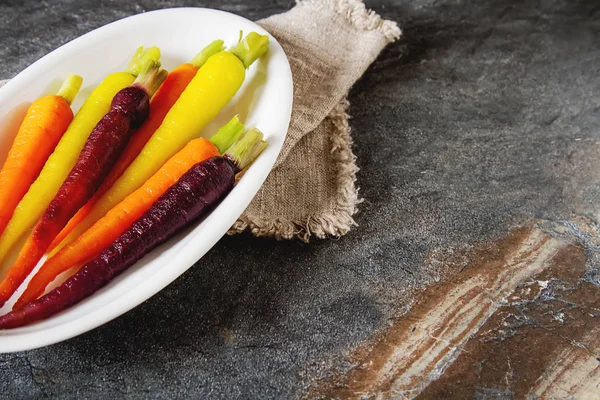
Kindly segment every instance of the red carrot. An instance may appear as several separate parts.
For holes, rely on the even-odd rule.
[[[42,257],[55,237],[80,207],[90,198],[106,176],[120,155],[133,131],[143,123],[149,112],[149,100],[167,74],[153,61],[149,61],[145,71],[141,74],[133,85],[119,91],[113,99],[110,110],[100,121],[93,130],[79,156],[78,160],[28,238],[14,263],[0,282],[0,307],[8,300]]]
[[[22,308],[0,317],[0,329],[12,328],[46,318],[89,296],[108,283],[116,276],[138,261],[146,254],[202,215],[221,200],[234,186],[235,174],[252,161],[266,145],[259,130],[251,130],[230,149],[224,157],[216,156],[195,165],[185,174],[136,221],[116,240],[60,286],[39,299],[27,304]]]
[[[152,135],[160,125],[169,111],[194,77],[198,70],[206,61],[209,57],[225,49],[222,40],[215,40],[207,46],[188,63],[182,64],[169,73],[166,79],[152,99],[150,105],[150,115],[147,121],[133,135],[123,153],[100,187],[93,196],[72,218],[51,244],[50,249],[55,249],[82,220],[92,209],[94,205],[113,185],[138,155]]]

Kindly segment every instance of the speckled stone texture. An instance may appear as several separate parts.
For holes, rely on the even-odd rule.
[[[425,261],[432,250],[462,248],[494,237],[531,220],[567,221],[578,215],[597,221],[600,209],[600,10],[597,1],[423,0],[370,0],[366,5],[403,26],[405,38],[387,49],[350,94],[353,135],[360,170],[358,183],[364,201],[357,216],[358,227],[343,239],[302,243],[258,239],[245,235],[223,238],[197,265],[152,299],[109,324],[69,341],[34,351],[0,356],[0,397],[9,399],[55,397],[68,399],[143,398],[299,398],[317,381],[334,370],[349,369],[347,354],[408,309],[413,292],[454,271]],[[170,0],[124,1],[61,0],[53,2],[0,0],[0,78],[12,76],[38,58],[71,39],[111,21],[143,11],[174,6],[203,6],[224,9],[256,20],[292,8],[293,1],[273,0],[174,1]],[[596,257],[590,257],[586,274],[597,284]]]

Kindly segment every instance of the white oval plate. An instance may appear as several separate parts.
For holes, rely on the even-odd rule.
[[[121,315],[149,298],[174,280],[201,258],[227,231],[246,208],[268,175],[281,149],[288,127],[291,113],[293,88],[290,67],[281,47],[271,35],[269,53],[249,69],[244,85],[233,100],[202,134],[206,138],[238,112],[247,127],[255,126],[263,131],[269,145],[223,202],[201,222],[195,224],[149,254],[91,297],[53,317],[25,327],[0,331],[0,352],[12,352],[36,348],[68,339],[97,327]],[[163,66],[169,70],[189,60],[207,44],[216,39],[223,39],[228,47],[237,42],[240,30],[268,34],[263,28],[245,18],[221,11],[197,8],[175,8],[145,13],[114,22],[75,39],[37,61],[0,89],[0,162],[3,162],[15,132],[14,125],[29,103],[43,94],[53,93],[68,73],[80,74],[84,79],[84,86],[73,107],[76,111],[90,91],[110,72],[123,70],[137,47],[141,45],[161,47]]]

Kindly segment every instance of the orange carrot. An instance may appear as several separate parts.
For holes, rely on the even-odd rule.
[[[223,41],[216,40],[203,49],[192,61],[181,65],[169,73],[167,78],[152,99],[150,106],[150,115],[148,119],[132,137],[120,158],[95,194],[70,220],[66,226],[55,239],[50,246],[51,254],[55,254],[65,243],[57,248],[69,234],[87,215],[92,209],[95,204],[113,185],[139,154],[152,135],[162,123],[166,115],[192,80],[199,69],[211,55],[223,49]]]
[[[64,82],[57,95],[44,96],[34,101],[29,108],[17,134],[0,173],[0,233],[5,229],[17,205],[39,174],[44,164],[73,119],[73,114],[70,105],[80,88],[82,81],[81,77],[71,74]]]
[[[161,169],[146,181],[144,185],[135,191],[114,207],[108,213],[74,241],[63,248],[46,262],[32,279],[27,288],[15,305],[15,310],[35,299],[44,292],[46,286],[54,280],[58,275],[74,266],[80,265],[90,260],[122,234],[130,225],[146,212],[156,200],[184,174],[194,165],[206,159],[220,154],[218,148],[206,139],[199,138],[193,140],[166,162]]]

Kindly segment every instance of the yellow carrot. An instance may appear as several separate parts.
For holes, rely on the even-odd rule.
[[[162,123],[130,166],[115,183],[96,203],[89,213],[55,250],[71,242],[90,227],[109,210],[138,188],[157,171],[172,156],[180,150],[204,128],[234,96],[241,86],[245,77],[245,71],[254,61],[262,56],[268,49],[268,37],[253,32],[229,51],[220,52],[210,57],[197,73],[166,116]]]
[[[151,59],[157,61],[160,54],[158,48],[150,48],[143,52],[141,48],[136,52],[126,72],[119,72],[108,75],[94,90],[76,115],[53,152],[48,159],[38,177],[15,209],[12,217],[0,238],[0,262],[4,260],[6,256],[20,239],[27,234],[36,223],[56,193],[77,160],[79,154],[92,130],[102,117],[108,112],[112,100],[117,92],[133,83],[135,76],[140,71],[139,64]]]

